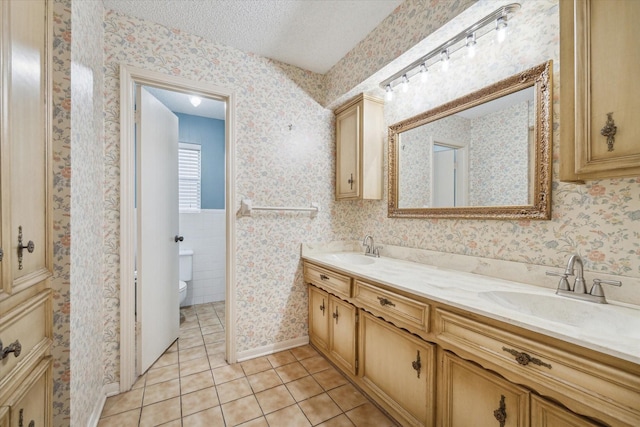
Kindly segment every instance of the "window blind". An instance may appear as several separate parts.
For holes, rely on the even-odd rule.
[[[201,206],[201,146],[197,144],[180,143],[178,156],[179,158],[179,211],[189,211],[200,210]]]

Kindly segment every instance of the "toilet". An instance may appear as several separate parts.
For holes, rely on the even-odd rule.
[[[187,293],[187,282],[192,280],[193,268],[193,250],[187,249],[183,249],[179,251],[179,302],[181,307],[186,299]]]

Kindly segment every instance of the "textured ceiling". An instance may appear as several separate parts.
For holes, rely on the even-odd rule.
[[[300,67],[312,71],[324,74],[364,38],[403,1],[401,0],[104,0],[105,8],[115,10],[131,16],[141,18],[173,28],[177,28],[212,41]]]

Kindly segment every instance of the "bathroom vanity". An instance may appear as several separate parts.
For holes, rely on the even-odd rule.
[[[309,341],[402,425],[413,426],[640,426],[640,332],[634,325],[640,321],[640,311],[632,307],[611,304],[605,305],[573,300],[555,295],[553,290],[396,259],[367,257],[357,252],[304,253],[304,279],[309,289]]]

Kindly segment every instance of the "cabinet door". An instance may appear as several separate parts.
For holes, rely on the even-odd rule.
[[[502,378],[476,365],[461,359],[447,352],[442,352],[442,366],[440,380],[440,401],[439,407],[442,427],[529,427],[529,392],[525,389],[513,384]]]
[[[360,375],[364,381],[378,397],[398,412],[411,425],[429,426],[433,425],[434,410],[435,354],[434,346],[366,312],[361,312],[360,337]]]
[[[2,116],[2,152],[0,157],[2,164],[2,246],[4,251],[3,290],[9,293],[42,281],[49,276],[48,263],[48,221],[48,184],[49,180],[48,157],[48,106],[47,52],[45,48],[48,41],[47,4],[44,0],[2,2],[2,61],[4,65],[2,71],[2,91],[3,105],[8,108]],[[33,241],[33,248],[20,251],[20,246],[27,246]]]
[[[336,199],[357,199],[360,195],[360,150],[361,128],[360,118],[362,106],[357,104],[340,113],[336,118]]]
[[[329,295],[329,304],[331,316],[330,322],[329,347],[329,353],[333,360],[349,373],[356,374],[356,350],[357,346],[356,337],[357,309],[356,307],[332,295]]]
[[[595,427],[598,425],[578,416],[570,411],[545,400],[536,395],[531,395],[531,427]]]
[[[309,284],[309,337],[311,342],[320,349],[327,350],[329,341],[329,320],[330,314],[328,293]]]
[[[42,361],[18,388],[14,396],[9,398],[10,416],[10,421],[9,425],[12,427],[24,427],[31,426],[38,427],[51,425],[51,404],[50,400],[51,390],[51,361],[48,359]]]

